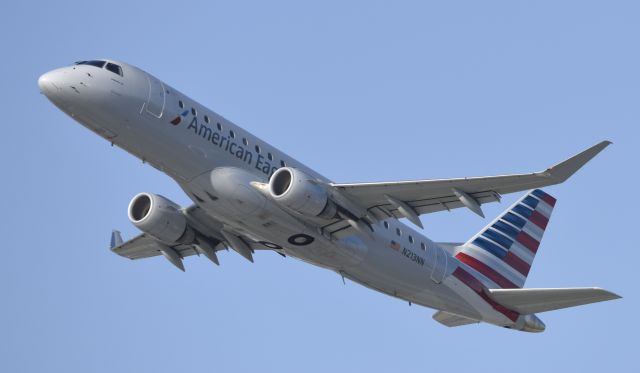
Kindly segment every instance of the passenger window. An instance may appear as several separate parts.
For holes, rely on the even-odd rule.
[[[390,228],[389,227],[389,225],[387,221],[384,221],[383,224],[386,229]]]
[[[401,228],[396,228],[396,234],[399,236],[403,235],[402,234],[401,230],[399,229]]]
[[[191,110],[192,115],[196,116],[197,114],[197,113],[196,109],[192,107]]]
[[[269,161],[272,161],[273,159],[273,157],[271,153],[270,154],[269,152],[267,157]]]
[[[217,129],[220,131],[222,131],[222,125],[219,123],[217,123]]]
[[[108,70],[112,72],[121,76],[123,76],[122,70],[120,66],[113,63],[107,63],[106,68]]]
[[[286,163],[282,160],[280,162],[281,167],[286,167]]]
[[[414,243],[414,240],[412,236],[410,234],[408,237],[409,242],[412,244]]]
[[[231,131],[230,129],[229,134],[231,138],[235,138],[235,133],[232,129]]]
[[[184,108],[184,104],[183,101],[179,100],[178,102],[179,108],[183,109]]]
[[[204,117],[205,124],[206,123],[208,124],[210,121],[208,116],[206,114]]]
[[[248,144],[248,140],[245,138],[244,137],[242,141],[245,146],[249,145]]]
[[[255,150],[259,155],[260,151],[260,147],[257,145],[255,145]]]
[[[424,251],[426,251],[426,246],[423,241],[421,244],[421,249]]]

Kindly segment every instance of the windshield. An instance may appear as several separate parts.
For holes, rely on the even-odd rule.
[[[122,70],[122,69],[119,65],[112,63],[107,63],[106,68],[108,70],[112,72],[121,76],[123,75]]]
[[[75,65],[89,65],[94,66],[100,68],[105,68],[105,64],[106,65],[106,69],[118,75],[123,76],[123,71],[121,66],[117,64],[111,62],[107,62],[103,60],[90,60],[88,61],[81,61],[75,62]]]
[[[79,61],[74,64],[79,65],[89,65],[94,66],[99,68],[103,68],[106,62],[107,61],[95,60],[91,60],[89,61]]]

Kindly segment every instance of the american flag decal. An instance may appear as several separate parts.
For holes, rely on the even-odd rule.
[[[170,123],[175,126],[176,126],[181,123],[182,119],[182,117],[186,117],[187,113],[188,115],[188,110],[186,110],[182,112],[181,115],[176,116]]]

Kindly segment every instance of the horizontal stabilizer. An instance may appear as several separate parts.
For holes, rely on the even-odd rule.
[[[600,288],[530,288],[528,289],[487,289],[488,294],[493,300],[506,307],[522,314],[530,314],[565,308],[622,298],[616,294]]]
[[[433,314],[432,318],[442,324],[448,327],[453,327],[466,325],[470,324],[479,323],[479,321],[450,313],[443,311],[438,311]]]

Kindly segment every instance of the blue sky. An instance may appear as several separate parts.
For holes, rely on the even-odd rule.
[[[4,115],[0,162],[4,176],[0,188],[5,207],[2,219],[3,254],[0,263],[0,372],[74,371],[297,371],[386,371],[421,372],[445,369],[508,372],[633,370],[638,331],[637,248],[640,70],[638,3],[633,1],[345,2],[123,2],[114,0],[92,4],[80,1],[8,2],[1,6],[4,84],[0,94]],[[542,314],[548,330],[538,336],[482,325],[448,329],[431,320],[432,310],[407,304],[348,282],[345,286],[336,274],[270,253],[258,253],[255,265],[232,253],[220,254],[220,268],[201,258],[186,259],[187,273],[181,273],[161,258],[130,263],[108,251],[110,229],[118,227],[126,238],[138,234],[125,215],[128,202],[139,191],[157,192],[184,204],[187,198],[169,178],[107,143],[62,114],[37,91],[36,78],[46,71],[80,60],[101,57],[119,58],[146,70],[336,181],[376,181],[499,174],[540,170],[606,138],[615,143],[565,184],[547,189],[559,200],[526,286],[533,287],[601,286],[625,296],[623,300]],[[440,241],[463,241],[487,223],[466,210],[423,216],[426,235]],[[492,218],[519,196],[509,194],[502,203],[484,207],[486,215]]]

